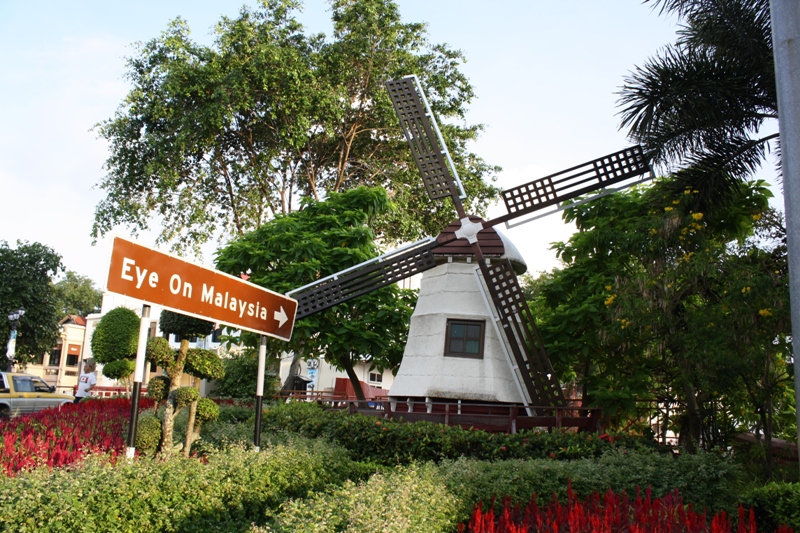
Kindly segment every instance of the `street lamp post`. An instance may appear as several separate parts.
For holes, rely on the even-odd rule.
[[[21,318],[25,313],[25,309],[21,306],[18,310],[11,312],[8,316],[11,328],[10,330],[10,334],[7,346],[7,358],[10,364],[14,360],[16,344],[17,330]]]

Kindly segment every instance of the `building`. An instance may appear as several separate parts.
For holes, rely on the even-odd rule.
[[[26,366],[25,372],[41,377],[49,384],[56,387],[57,391],[70,393],[77,384],[81,369],[82,356],[86,339],[85,335],[87,322],[85,318],[77,315],[69,315],[59,322],[59,337],[55,346],[49,353],[43,354],[42,358]]]

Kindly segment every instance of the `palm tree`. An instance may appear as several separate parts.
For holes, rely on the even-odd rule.
[[[645,0],[664,13],[676,14],[681,20],[677,41],[665,48],[628,76],[620,93],[621,127],[628,128],[630,137],[644,146],[653,163],[675,173],[677,187],[698,190],[696,210],[713,213],[713,207],[729,199],[737,183],[751,176],[763,162],[773,140],[777,149],[777,134],[759,135],[766,122],[777,118],[777,102],[768,0]]]

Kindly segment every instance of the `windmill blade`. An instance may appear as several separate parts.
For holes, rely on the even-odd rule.
[[[433,200],[445,197],[460,198],[465,197],[464,190],[442,137],[437,124],[416,76],[407,76],[398,80],[386,82],[388,93],[399,119],[400,125],[411,148],[412,154],[420,172],[429,197]]]
[[[520,287],[515,273],[508,258],[490,265],[484,260],[479,261],[481,272],[498,314],[503,331],[516,363],[516,370],[522,379],[533,406],[564,406],[567,402],[545,350],[544,346]]]
[[[518,218],[564,202],[595,191],[639,177],[646,177],[610,191],[611,192],[634,185],[652,177],[652,172],[645,157],[641,146],[636,145],[567,169],[502,192],[503,199],[508,213],[484,223],[484,227],[493,226],[500,223],[505,223]],[[527,222],[537,217],[522,222]]]
[[[436,266],[432,250],[442,244],[438,241],[430,238],[406,246],[377,258],[365,262],[289,292],[287,295],[297,300],[298,304],[296,315],[297,320],[332,307],[430,269]]]

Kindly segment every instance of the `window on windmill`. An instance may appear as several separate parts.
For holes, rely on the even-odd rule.
[[[483,358],[484,331],[484,321],[472,321],[449,319],[447,323],[447,334],[445,350],[445,355],[447,356]]]

